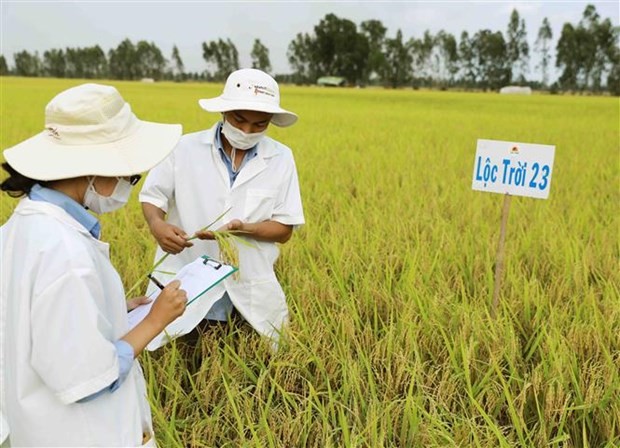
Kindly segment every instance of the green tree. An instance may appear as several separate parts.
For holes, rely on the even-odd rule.
[[[476,62],[476,58],[473,37],[470,39],[468,32],[464,31],[461,34],[460,41],[458,47],[458,52],[459,66],[461,74],[461,79],[468,87],[475,87],[478,79],[478,72]]]
[[[174,44],[172,52],[171,59],[174,64],[174,68],[173,71],[176,71],[173,76],[178,80],[183,79],[184,75],[184,64],[181,58],[180,53],[177,46]]]
[[[25,50],[14,54],[15,72],[16,76],[36,77],[41,76],[41,70],[42,64],[40,59],[37,53],[31,54]]]
[[[618,58],[618,28],[613,26],[610,19],[600,20],[600,16],[593,5],[586,5],[581,21],[575,26],[569,23],[564,24],[556,49],[556,66],[562,70],[559,80],[560,87],[566,90],[581,91],[588,89],[599,92],[603,87],[603,81],[606,77],[609,90],[614,90],[614,75]]]
[[[435,48],[435,39],[428,29],[426,30],[421,39],[410,39],[407,45],[413,56],[413,76],[415,84],[425,84],[430,85],[434,76],[432,55]]]
[[[314,28],[315,34],[314,41],[310,48],[313,50],[319,76],[330,75],[345,77],[350,84],[364,81],[365,77],[368,59],[369,44],[365,35],[358,32],[355,23],[347,19],[342,19],[333,14],[327,14]]]
[[[607,78],[607,83],[608,89],[610,93],[616,96],[620,96],[620,56],[615,61],[611,68]]]
[[[219,39],[216,41],[212,41],[208,43],[202,42],[203,56],[208,65],[207,72],[207,77],[212,80],[221,81],[226,79],[228,75],[239,68],[238,53],[237,48],[230,39],[225,40]]]
[[[134,45],[129,39],[125,39],[114,49],[109,50],[108,54],[109,68],[109,74],[114,79],[129,80],[136,79],[138,72],[136,49]]]
[[[271,66],[269,55],[269,50],[259,39],[255,39],[251,53],[252,63],[252,68],[259,69],[268,73],[271,72],[272,67]]]
[[[385,56],[386,62],[383,68],[382,78],[387,86],[394,88],[406,85],[411,81],[411,66],[413,62],[413,57],[409,49],[403,41],[402,31],[399,28],[394,39],[388,38],[385,41]]]
[[[560,87],[564,90],[577,90],[578,86],[578,77],[580,70],[580,63],[578,55],[579,51],[575,27],[569,23],[564,23],[556,48],[556,66],[562,70],[562,72],[558,80]]]
[[[287,59],[293,71],[293,79],[296,84],[306,84],[316,82],[317,77],[317,68],[314,60],[313,41],[312,37],[306,33],[298,33],[293,41],[290,42],[287,51]]]
[[[597,83],[592,78],[600,54],[598,42],[599,16],[594,5],[591,4],[586,6],[581,20],[576,30],[576,34],[578,54],[580,64],[580,72],[579,86],[582,91],[589,88],[592,82]]]
[[[539,30],[536,42],[535,43],[535,47],[540,54],[540,62],[538,66],[541,70],[542,80],[542,85],[546,87],[548,85],[549,67],[551,59],[550,50],[550,43],[553,37],[551,26],[547,18],[545,17]]]
[[[298,33],[296,37],[289,45],[287,52],[287,57],[294,72],[294,78],[299,82],[315,82],[319,76],[340,76],[345,78],[349,84],[366,83],[370,72],[369,67],[369,56],[371,50],[369,33],[376,33],[374,44],[380,41],[380,27],[374,28],[375,23],[365,30],[358,31],[355,23],[347,19],[340,18],[333,14],[327,14],[314,28],[314,34]]]
[[[7,63],[5,58],[4,55],[0,55],[0,76],[4,76],[9,74],[9,71]]]
[[[65,77],[66,63],[64,51],[61,49],[52,49],[44,52],[43,55],[43,73],[47,76],[59,78]]]
[[[593,91],[598,91],[602,90],[603,84],[603,79],[605,74],[610,72],[617,57],[618,49],[618,29],[612,25],[611,21],[608,17],[607,19],[593,23],[588,29],[589,33],[594,34],[594,38],[596,42],[596,52],[594,58],[594,62],[591,73],[592,87]]]
[[[135,50],[137,68],[135,74],[137,78],[151,78],[157,80],[161,79],[164,74],[167,61],[164,57],[160,49],[153,42],[139,41],[136,46],[136,52]]]
[[[609,70],[607,76],[607,87],[610,93],[616,96],[620,96],[620,49],[618,45],[618,36],[620,32],[619,27],[615,27],[609,32],[613,34],[613,39],[609,40],[606,45],[606,54],[610,64]],[[609,22],[608,18],[605,22]],[[603,25],[607,27],[607,24]],[[606,39],[601,40],[605,41]]]
[[[486,29],[478,32],[474,35],[474,46],[476,58],[480,79],[480,84],[483,89],[498,89],[509,82],[510,78],[510,62],[507,55],[506,43],[501,32],[493,32]]]
[[[368,42],[368,57],[366,71],[364,78],[367,83],[374,77],[379,76],[384,70],[384,66],[386,62],[385,51],[385,41],[387,29],[380,20],[369,20],[362,22],[360,26],[361,32],[366,38]]]
[[[72,78],[84,78],[84,61],[83,61],[81,49],[77,48],[66,48],[65,53],[65,76]]]
[[[88,79],[97,79],[107,76],[108,68],[108,62],[105,53],[98,44],[97,46],[81,48],[79,53],[82,63],[83,76]]]
[[[519,17],[517,10],[513,9],[510,18],[507,30],[506,56],[509,66],[509,74],[508,83],[515,80],[521,83],[525,82],[525,77],[528,71],[529,53],[529,46],[527,40],[525,21]]]
[[[435,60],[433,65],[437,68],[436,72],[439,83],[443,85],[453,85],[459,69],[459,61],[457,43],[455,37],[451,34],[441,30],[435,37],[435,49],[433,53],[433,57]]]

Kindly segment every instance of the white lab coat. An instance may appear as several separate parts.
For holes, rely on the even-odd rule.
[[[153,204],[167,213],[167,221],[181,228],[190,235],[208,225],[226,210],[232,208],[222,219],[212,225],[211,229],[216,229],[235,218],[245,222],[258,222],[272,220],[289,225],[298,226],[304,223],[304,218],[294,158],[289,148],[268,137],[264,137],[258,144],[257,156],[246,162],[231,188],[227,169],[215,144],[216,124],[211,129],[183,136],[172,154],[149,173],[139,197],[140,201]],[[289,316],[284,293],[275,275],[273,266],[279,254],[279,250],[275,243],[246,239],[252,247],[237,243],[239,254],[239,279],[225,279],[225,287],[235,308],[259,333],[275,339]],[[157,270],[176,272],[183,266],[203,254],[218,258],[220,251],[216,242],[193,240],[194,245],[175,256],[169,256]],[[159,247],[154,260],[158,260],[165,254]]]
[[[119,276],[109,261],[109,245],[95,238],[60,207],[44,202],[26,199],[21,200],[10,219],[0,228],[2,264],[2,279],[0,293],[0,336],[2,356],[0,360],[2,413],[10,428],[10,444],[14,446],[141,446],[144,434],[152,434],[152,425],[144,380],[139,364],[135,362],[127,378],[117,390],[83,403],[76,402],[108,386],[118,377],[119,367],[114,342],[127,333],[127,313],[123,287]],[[147,446],[155,446],[152,437]]]

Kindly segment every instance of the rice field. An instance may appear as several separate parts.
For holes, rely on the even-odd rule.
[[[283,248],[276,270],[289,300],[291,323],[281,348],[276,354],[243,322],[209,329],[195,351],[179,343],[141,356],[160,447],[620,447],[620,113],[618,98],[535,95],[526,98],[493,94],[370,89],[329,89],[283,86],[283,106],[299,114],[300,122],[287,130],[270,127],[269,134],[294,149],[307,222]],[[502,203],[502,196],[470,190],[477,138],[556,145],[554,170],[549,200],[513,197],[507,234],[504,276],[499,310],[491,317],[494,266]],[[141,119],[183,123],[185,133],[207,128],[219,118],[200,109],[196,100],[220,93],[221,85],[113,82]],[[1,145],[3,149],[43,129],[43,107],[57,92],[80,82],[75,80],[0,78]],[[102,218],[103,238],[111,243],[112,260],[128,289],[151,267],[155,246],[141,214],[135,191],[131,206]],[[0,220],[4,224],[16,202],[3,195]]]

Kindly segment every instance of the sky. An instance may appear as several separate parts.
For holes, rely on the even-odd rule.
[[[402,30],[404,38],[421,37],[425,30],[435,33],[442,29],[459,37],[462,31],[473,33],[484,28],[505,33],[511,11],[515,8],[526,23],[529,43],[532,48],[543,18],[547,17],[552,25],[554,46],[565,22],[578,23],[587,4],[594,4],[601,18],[610,18],[615,25],[619,24],[620,8],[618,1],[428,1],[415,2],[393,1],[337,1],[230,1],[224,2],[188,1],[51,1],[0,0],[0,53],[4,55],[9,66],[13,66],[13,54],[22,50],[42,52],[51,48],[82,47],[99,44],[106,52],[127,37],[133,41],[144,40],[154,42],[169,60],[174,44],[178,46],[186,71],[202,71],[207,68],[202,56],[201,42],[230,38],[238,48],[241,67],[251,66],[250,54],[254,39],[259,38],[269,49],[273,73],[291,73],[286,56],[287,47],[299,32],[312,32],[315,25],[329,12],[350,20],[359,25],[363,20],[380,19],[388,30],[388,37],[393,37],[398,29]],[[530,64],[531,78],[536,78],[534,68],[536,61],[535,55]]]

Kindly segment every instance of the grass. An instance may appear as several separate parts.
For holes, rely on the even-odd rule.
[[[553,96],[509,97],[492,94],[282,87],[283,106],[300,114],[300,122],[289,129],[271,128],[268,133],[294,149],[307,222],[282,249],[277,271],[289,301],[292,320],[280,351],[276,354],[244,323],[208,330],[196,350],[176,344],[142,356],[159,445],[174,447],[445,447],[612,447],[620,445],[620,376],[619,111],[617,98]],[[507,237],[505,267],[500,306],[496,318],[490,316],[494,261],[502,202],[502,196],[471,191],[471,180],[477,138],[517,141],[557,145],[550,199],[513,198]],[[221,86],[205,84],[146,84],[113,82],[143,120],[182,122],[186,133],[209,127],[218,117],[201,111],[196,102],[198,98],[217,95]],[[41,130],[44,107],[53,94],[80,81],[1,78],[1,141],[3,149]],[[134,202],[124,210],[103,217],[104,239],[112,243],[112,259],[128,289],[151,267],[155,246],[133,195]],[[3,196],[0,218],[4,223],[16,202]]]

